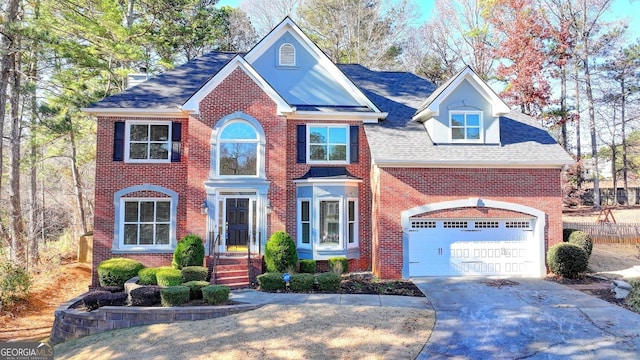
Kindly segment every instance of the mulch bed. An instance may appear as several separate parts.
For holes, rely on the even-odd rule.
[[[616,299],[615,294],[611,289],[611,280],[595,276],[588,275],[584,275],[574,279],[569,279],[553,275],[549,275],[544,280],[556,282],[590,295],[600,298],[600,299],[632,311],[635,311],[625,303],[624,299]]]
[[[419,297],[423,297],[425,296],[412,281],[401,280],[382,280],[370,277],[359,277],[348,277],[342,281],[339,293],[344,294],[368,294],[391,295],[395,295]]]

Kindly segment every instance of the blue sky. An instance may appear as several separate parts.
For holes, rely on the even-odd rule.
[[[629,37],[631,40],[640,38],[640,21],[636,16],[635,20],[632,15],[640,13],[640,0],[613,0],[610,14],[607,20],[610,20],[627,18],[629,26]],[[420,0],[415,2],[417,2],[421,16],[420,15],[419,22],[427,21],[433,9],[434,0]],[[218,3],[219,6],[229,5],[233,7],[237,7],[241,0],[220,0]]]

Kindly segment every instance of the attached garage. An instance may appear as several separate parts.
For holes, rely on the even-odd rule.
[[[403,277],[436,276],[543,276],[545,271],[544,262],[544,216],[525,215],[521,217],[497,218],[430,218],[423,213],[419,216],[409,216],[403,220],[404,234],[404,260]],[[405,216],[423,210],[425,206],[405,212]],[[522,210],[516,203],[506,208],[516,207]],[[449,205],[460,205],[458,202]]]

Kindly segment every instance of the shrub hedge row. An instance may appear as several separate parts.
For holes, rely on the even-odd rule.
[[[293,292],[310,292],[316,287],[318,291],[325,292],[337,292],[340,286],[342,279],[340,275],[333,272],[317,273],[319,274],[298,273],[290,274],[289,290]],[[267,292],[276,292],[286,290],[286,284],[282,278],[283,273],[273,273],[260,274],[257,278],[261,290]]]

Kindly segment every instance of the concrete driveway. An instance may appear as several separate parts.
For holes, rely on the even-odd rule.
[[[640,315],[594,297],[555,283],[539,279],[528,279],[514,278],[518,285],[498,287],[488,286],[486,278],[412,278],[413,282],[426,294],[436,310],[436,324],[433,334],[417,359],[619,359],[640,359]]]

